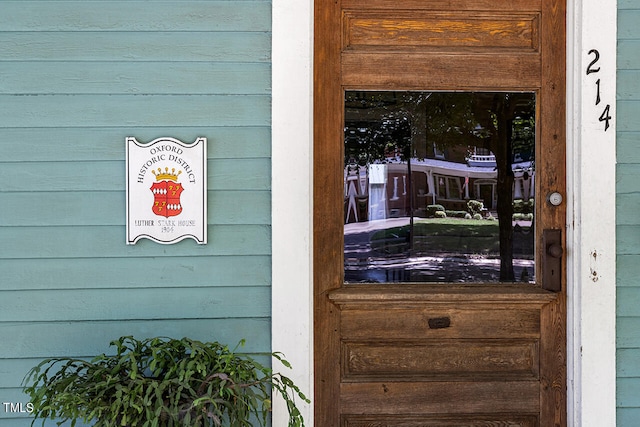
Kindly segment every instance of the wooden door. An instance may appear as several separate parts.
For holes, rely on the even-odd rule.
[[[560,0],[315,0],[314,109],[314,257],[315,425],[319,427],[534,426],[566,426],[566,276],[563,250],[566,204],[556,197],[565,193],[565,4]],[[485,282],[419,281],[404,282],[404,272],[384,283],[351,283],[345,279],[345,222],[355,221],[357,205],[348,206],[345,165],[346,98],[373,91],[377,93],[531,93],[535,98],[535,180],[531,181],[535,215],[531,228],[535,257],[533,281],[518,277]],[[410,213],[426,208],[436,197],[474,198],[472,178],[453,180],[451,185],[438,176],[441,193],[412,190]],[[408,171],[400,178],[427,188],[434,174]],[[476,188],[500,187],[501,178],[493,184],[478,179]],[[425,193],[434,199],[424,202]],[[500,223],[517,224],[510,219]]]

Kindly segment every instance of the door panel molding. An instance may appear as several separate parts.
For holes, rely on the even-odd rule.
[[[418,89],[427,87],[431,90],[448,90],[453,86],[469,91],[485,89],[489,87],[495,90],[511,91],[524,86],[535,87],[539,84],[540,77],[541,59],[538,54],[526,54],[519,56],[505,53],[491,54],[466,52],[454,55],[445,55],[438,53],[354,52],[349,51],[342,54],[343,59],[341,72],[344,85],[352,89],[363,88],[397,87],[405,89]],[[499,61],[503,66],[496,70],[495,61]],[[468,67],[471,63],[476,65],[472,68]],[[382,70],[380,64],[387,64]]]
[[[344,417],[344,427],[424,427],[434,425],[440,427],[483,427],[488,425],[518,427],[539,427],[539,421],[537,415],[525,416],[506,413],[504,414],[497,414],[469,416],[446,417],[446,418],[435,416],[399,416],[387,417],[383,416],[373,417],[353,415]]]
[[[470,11],[448,13],[408,10],[364,10],[345,10],[343,17],[343,50],[390,49],[395,50],[437,48],[446,47],[448,52],[471,47],[474,51],[484,50],[488,53],[495,53],[510,48],[519,52],[537,52],[539,44],[539,13],[532,12],[528,14],[516,13],[489,14]]]
[[[342,378],[343,382],[374,381],[392,376],[397,380],[416,380],[427,381],[462,380],[466,378],[475,377],[533,380],[539,380],[539,366],[538,343],[535,339],[526,340],[472,339],[468,340],[458,339],[450,340],[440,339],[374,342],[368,341],[363,342],[342,340]]]

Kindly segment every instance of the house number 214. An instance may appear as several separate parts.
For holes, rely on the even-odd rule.
[[[588,75],[600,72],[600,66],[597,65],[600,59],[600,55],[599,51],[595,49],[591,49],[588,53],[589,56],[593,55],[593,59],[588,65],[586,70],[586,74]],[[604,127],[605,133],[610,126],[610,121],[612,118],[610,114],[610,104],[607,104],[604,108],[599,118],[599,122],[604,122]],[[595,83],[597,92],[596,93],[595,105],[598,106],[601,102],[601,80],[598,78]]]

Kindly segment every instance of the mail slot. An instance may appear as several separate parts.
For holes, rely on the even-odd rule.
[[[439,317],[435,318],[432,318],[428,319],[428,324],[430,329],[440,329],[447,328],[450,326],[451,322],[449,317]]]

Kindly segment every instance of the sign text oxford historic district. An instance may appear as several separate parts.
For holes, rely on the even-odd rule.
[[[143,237],[164,244],[175,243],[186,238],[191,238],[200,244],[206,244],[206,228],[207,224],[206,205],[206,184],[207,178],[206,151],[206,138],[197,138],[193,144],[186,144],[176,139],[167,137],[156,139],[148,143],[140,143],[133,137],[126,137],[127,169],[126,185],[127,189],[127,244],[134,244]]]

